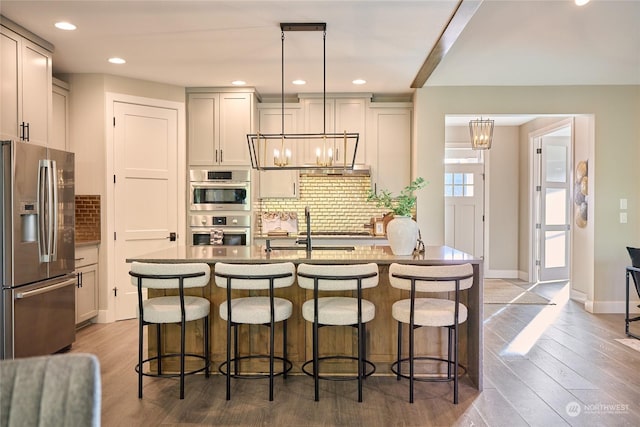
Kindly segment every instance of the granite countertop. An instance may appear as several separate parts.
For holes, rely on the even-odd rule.
[[[311,236],[312,240],[346,240],[344,241],[352,240],[377,241],[386,240],[387,236],[376,236],[368,234],[350,234],[346,233],[332,234],[328,233],[326,234],[312,234]],[[279,235],[272,235],[258,234],[254,235],[254,239],[264,240],[268,239],[273,240],[294,240],[300,238],[306,238],[306,234],[300,233],[301,234]]]
[[[175,263],[184,262],[203,262],[212,264],[217,262],[240,263],[264,263],[288,261],[299,263],[348,264],[373,262],[382,265],[389,264],[394,262],[430,265],[437,264],[457,264],[467,262],[474,264],[479,264],[483,261],[461,251],[445,246],[427,246],[424,253],[414,255],[402,256],[393,255],[389,246],[353,246],[353,250],[334,249],[330,250],[315,249],[308,254],[302,246],[296,250],[282,250],[276,249],[266,253],[264,244],[251,246],[181,246],[176,249],[155,252],[127,259],[126,261],[157,262]]]

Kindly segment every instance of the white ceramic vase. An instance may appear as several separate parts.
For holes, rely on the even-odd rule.
[[[419,233],[417,223],[409,216],[394,216],[392,220],[387,225],[387,237],[392,251],[394,255],[411,255],[413,252],[416,246]]]

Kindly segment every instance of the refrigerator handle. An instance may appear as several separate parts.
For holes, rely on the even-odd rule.
[[[49,222],[48,220],[49,244],[48,249],[49,261],[55,261],[57,258],[57,245],[58,223],[58,175],[57,164],[55,160],[49,160],[49,177],[48,181],[49,187],[48,207],[49,215],[48,213]]]
[[[41,262],[48,262],[55,261],[56,257],[57,223],[57,178],[56,162],[52,160],[40,160],[39,165],[38,188],[39,192],[38,196],[39,214],[39,233],[40,231],[39,245]]]
[[[46,192],[47,170],[48,164],[46,160],[39,160],[38,177],[37,203],[38,207],[38,248],[41,263],[47,261],[47,254],[48,244],[46,240],[48,236],[46,224],[47,219],[46,202]]]

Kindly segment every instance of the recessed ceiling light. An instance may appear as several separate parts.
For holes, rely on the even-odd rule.
[[[118,57],[111,57],[113,58],[109,58],[108,61],[113,64],[124,64],[127,62],[123,59]]]
[[[292,83],[295,85],[302,85],[306,84],[306,81],[301,79],[297,79],[292,81]]]
[[[362,79],[356,79],[351,82],[356,85],[361,85],[366,83],[366,80]]]
[[[246,82],[242,80],[234,80],[236,81],[232,81],[232,85],[240,86],[245,85],[246,85]]]
[[[575,4],[578,6],[583,6],[587,4],[591,0],[575,0]]]
[[[63,30],[69,30],[67,31],[75,30],[77,27],[75,25],[68,22],[58,22],[54,24],[56,28]]]

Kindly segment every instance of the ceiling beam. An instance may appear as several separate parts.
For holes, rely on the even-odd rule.
[[[460,0],[457,6],[432,49],[418,72],[411,85],[411,88],[422,88],[428,79],[448,52],[478,9],[483,0]]]

